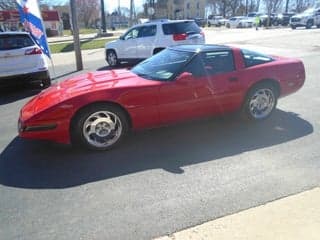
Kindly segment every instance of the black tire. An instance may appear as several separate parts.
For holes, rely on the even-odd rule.
[[[306,24],[306,29],[311,29],[311,28],[313,25],[313,20],[308,20]]]
[[[242,119],[250,121],[255,122],[261,121],[267,119],[273,112],[277,105],[278,93],[277,89],[275,88],[273,84],[266,82],[262,83],[259,83],[251,88],[247,94],[241,110],[241,115]],[[262,93],[268,93],[270,97],[273,101],[272,106],[268,106],[263,110],[261,111],[267,111],[259,117],[255,116],[253,112],[255,112],[251,110],[254,101],[257,101],[257,95]],[[256,107],[255,111],[259,111]],[[257,104],[259,103],[254,103]]]
[[[90,150],[100,150],[98,151],[108,150],[118,145],[122,140],[129,130],[129,125],[126,113],[119,107],[110,104],[104,103],[97,103],[84,108],[79,111],[72,120],[70,127],[71,141],[73,145],[80,147],[84,147]],[[101,116],[101,122],[95,123],[95,132],[91,134],[84,133],[88,131],[90,132],[89,128],[91,128],[90,120],[95,119],[92,124],[100,118],[95,117],[98,115]],[[111,138],[109,137],[113,138],[110,144],[105,144],[97,145],[92,142],[106,141]],[[110,130],[111,122],[115,122],[114,129]],[[105,116],[107,113],[110,118],[110,122]],[[86,130],[84,127],[85,123],[87,126]],[[97,132],[100,130],[99,134]]]
[[[113,67],[117,67],[115,66],[119,65],[119,61],[116,53],[114,50],[107,50],[106,55],[106,60],[109,65],[109,66]]]
[[[230,28],[230,24],[228,22],[226,25],[227,28]]]
[[[320,28],[320,24],[316,26],[318,27],[316,28]]]
[[[49,78],[45,78],[47,79],[43,79],[41,83],[40,87],[44,89],[50,87],[51,85],[51,79]]]
[[[208,27],[211,27],[211,23],[209,21],[208,23]]]
[[[292,30],[293,29],[296,29],[296,26],[295,25],[291,25]]]
[[[153,55],[154,55],[162,51],[163,50],[165,49],[163,48],[156,48],[155,50],[154,48]]]

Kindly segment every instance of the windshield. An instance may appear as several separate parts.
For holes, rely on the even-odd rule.
[[[134,73],[143,78],[152,80],[165,81],[171,80],[184,66],[187,62],[188,63],[194,54],[195,53],[189,52],[179,51],[170,49],[166,49],[139,64],[131,70]]]

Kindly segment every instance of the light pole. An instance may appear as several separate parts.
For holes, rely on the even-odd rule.
[[[105,15],[104,4],[104,0],[99,1],[101,2],[100,7],[101,5],[101,25],[103,26],[101,26],[103,34],[104,33],[106,33],[106,22]]]
[[[76,59],[76,63],[77,69],[78,71],[83,70],[83,65],[81,52],[80,43],[79,32],[77,20],[77,10],[75,0],[70,0],[70,4],[71,18],[73,34],[74,44],[75,55]]]

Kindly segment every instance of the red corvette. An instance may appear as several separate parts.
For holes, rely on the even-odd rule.
[[[226,46],[210,45],[185,45],[168,48],[139,64],[130,70],[115,70],[89,73],[75,77],[50,87],[42,92],[31,100],[22,108],[19,123],[19,135],[24,138],[50,140],[63,143],[71,143],[98,150],[106,150],[118,144],[128,131],[159,126],[183,120],[238,111],[246,118],[253,121],[258,121],[267,118],[272,113],[276,106],[278,98],[292,93],[301,88],[305,80],[305,72],[303,63],[299,60],[280,57],[268,56],[255,52]]]

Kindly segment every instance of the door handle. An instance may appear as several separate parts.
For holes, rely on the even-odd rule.
[[[238,81],[238,78],[236,77],[231,77],[230,76],[229,81],[232,82]]]

